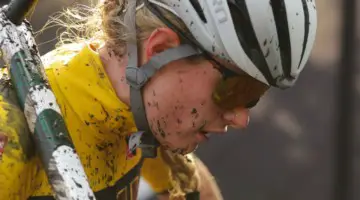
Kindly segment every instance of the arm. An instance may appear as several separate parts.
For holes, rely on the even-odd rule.
[[[200,200],[222,200],[223,198],[221,194],[220,190],[216,182],[208,169],[200,159],[196,158],[196,165],[198,172],[199,170],[199,175],[201,179],[200,182],[200,190],[199,188],[200,196]],[[168,200],[169,198],[168,194],[160,194],[162,195],[158,195],[158,200]]]

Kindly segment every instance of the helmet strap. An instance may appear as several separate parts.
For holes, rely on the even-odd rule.
[[[126,68],[126,76],[127,82],[130,86],[130,105],[134,118],[134,120],[138,130],[144,132],[141,137],[141,143],[139,146],[142,150],[143,157],[148,158],[153,158],[157,156],[157,148],[159,144],[152,132],[147,119],[143,99],[142,89],[148,81],[156,72],[156,71],[173,61],[192,56],[201,54],[202,53],[190,45],[184,44],[177,47],[168,49],[154,56],[146,63],[138,68],[138,57],[136,33],[136,24],[135,20],[136,10],[136,1],[129,1],[127,10],[124,17],[124,21],[128,28],[129,34],[134,38],[127,42],[128,60],[128,64]]]

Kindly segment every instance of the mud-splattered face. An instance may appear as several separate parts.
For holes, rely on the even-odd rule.
[[[176,152],[183,153],[188,153],[194,150],[200,142],[206,140],[204,132],[224,132],[225,126],[231,123],[224,117],[226,112],[215,105],[212,96],[214,89],[221,78],[221,74],[213,66],[209,61],[202,59],[196,62],[187,60],[181,60],[173,62],[158,72],[144,88],[144,98],[148,120],[154,134],[161,144]],[[240,120],[242,124],[247,124],[247,113]]]
[[[204,133],[224,133],[227,125],[233,126],[239,128],[244,128],[247,126],[249,113],[244,107],[248,102],[258,99],[267,87],[264,89],[262,85],[254,82],[251,78],[230,79],[224,84],[218,84],[225,82],[223,76],[220,72],[223,68],[214,63],[219,63],[225,67],[236,71],[237,66],[231,66],[228,62],[220,60],[215,62],[211,59],[200,58],[194,59],[183,59],[174,61],[160,69],[147,83],[143,89],[143,98],[146,110],[146,114],[151,128],[155,136],[162,145],[176,152],[184,154],[193,151],[200,142],[208,140]],[[99,52],[110,80],[112,83],[119,98],[130,106],[130,95],[129,86],[125,81],[125,72],[126,60],[121,57],[109,56],[110,54],[105,47]],[[169,48],[180,45],[180,40],[177,34],[168,28],[157,28],[149,37],[138,49],[140,57],[140,66],[145,63],[153,56]],[[240,78],[242,72],[238,72]]]

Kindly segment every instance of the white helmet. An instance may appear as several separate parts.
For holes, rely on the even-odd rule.
[[[264,83],[273,86],[283,88],[291,87],[297,79],[299,74],[303,69],[309,57],[315,38],[317,23],[317,17],[315,4],[315,0],[166,0],[167,6],[157,0],[148,0],[148,2],[166,9],[177,15],[186,25],[198,42],[204,49],[212,54],[226,59],[234,63],[242,70],[251,76]]]

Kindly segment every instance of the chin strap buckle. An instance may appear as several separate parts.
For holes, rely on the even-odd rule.
[[[139,146],[142,150],[142,157],[145,158],[156,158],[157,156],[157,150],[160,145],[159,143],[152,134],[151,132],[144,132],[144,133],[141,138],[141,142]]]
[[[159,147],[159,143],[152,134],[147,132],[141,131],[134,133],[129,137],[128,142],[128,155],[131,155],[133,151],[134,153],[138,147],[142,150],[142,157],[145,158],[156,158],[157,156],[157,147]]]

